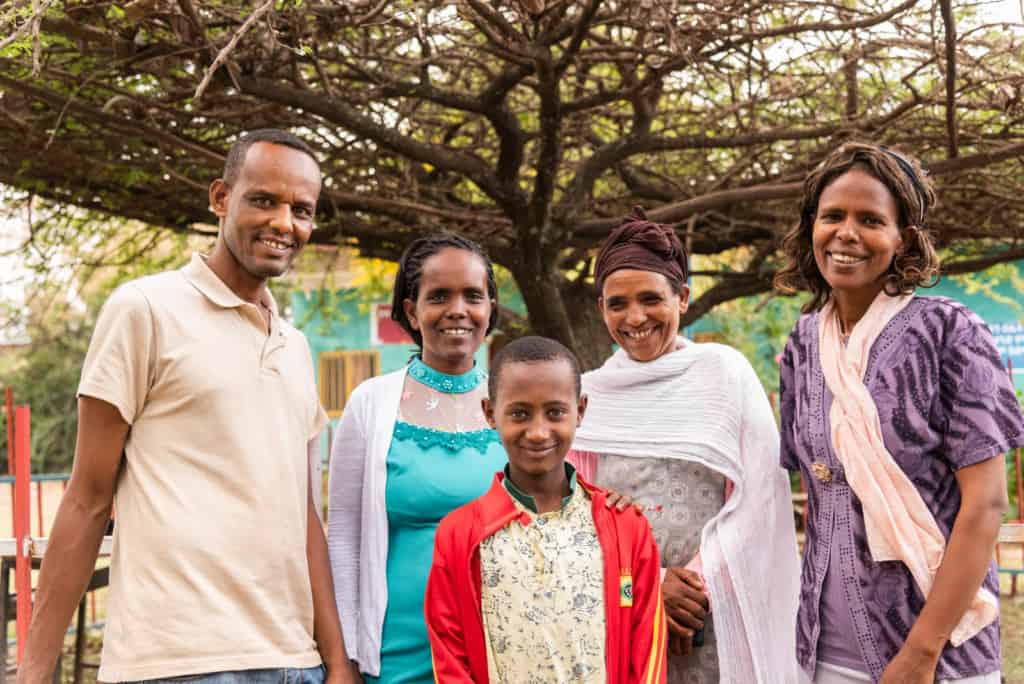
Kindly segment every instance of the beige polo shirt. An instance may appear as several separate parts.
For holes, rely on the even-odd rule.
[[[99,680],[127,681],[242,669],[316,666],[321,662],[313,640],[313,605],[306,555],[307,511],[307,442],[327,422],[316,393],[311,356],[305,337],[273,312],[270,334],[259,308],[238,298],[196,254],[184,269],[143,278],[121,286],[105,304],[92,337],[78,393],[112,403],[131,426],[115,495],[116,519],[108,610]]]

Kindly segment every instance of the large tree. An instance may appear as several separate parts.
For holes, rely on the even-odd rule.
[[[901,0],[713,0],[353,0],[349,2],[195,0],[12,0],[0,13],[0,117],[0,182],[58,203],[182,231],[211,231],[205,188],[221,167],[228,144],[242,131],[269,125],[301,131],[320,150],[326,182],[316,242],[355,245],[365,254],[393,259],[413,236],[442,228],[480,240],[514,276],[527,305],[531,329],[569,343],[591,367],[607,352],[588,274],[594,246],[633,204],[645,204],[651,217],[674,224],[696,255],[728,255],[703,272],[716,280],[690,307],[689,321],[724,301],[770,290],[781,236],[792,222],[801,179],[838,142],[857,136],[904,147],[924,158],[941,191],[942,207],[931,223],[954,273],[1024,256],[1024,67],[1024,32],[1019,25],[989,25],[969,6]]]

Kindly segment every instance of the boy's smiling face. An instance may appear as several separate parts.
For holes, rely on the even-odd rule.
[[[517,362],[509,361],[501,367],[494,400],[483,399],[483,408],[489,424],[498,431],[508,455],[510,472],[515,480],[517,475],[533,478],[541,477],[561,468],[586,408],[586,396],[577,396],[573,368],[564,358],[543,361]]]

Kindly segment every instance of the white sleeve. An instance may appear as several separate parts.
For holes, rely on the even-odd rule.
[[[358,633],[361,526],[363,488],[368,451],[361,399],[364,393],[357,391],[352,394],[339,423],[332,445],[328,489],[328,533],[327,538],[338,611],[342,627],[345,645],[350,659],[358,660]]]
[[[118,288],[103,305],[91,338],[83,365],[77,395],[99,399],[117,408],[122,418],[127,424],[132,425],[143,411],[155,378],[157,338],[152,310],[144,293],[136,286],[129,283]]]

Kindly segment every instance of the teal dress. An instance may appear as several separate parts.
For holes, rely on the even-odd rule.
[[[435,532],[439,521],[452,510],[481,496],[487,491],[496,473],[504,468],[507,458],[496,432],[489,428],[460,431],[446,431],[398,420],[388,455],[385,495],[389,532],[386,578],[388,597],[383,626],[380,677],[364,676],[365,681],[386,684],[433,684],[430,650],[425,624],[423,603],[428,575],[432,562]],[[471,418],[461,421],[483,424],[481,409],[477,415],[471,411],[473,400],[478,408],[485,374],[475,368],[465,375],[455,376],[439,373],[416,359],[410,367],[406,382],[407,391],[413,382],[425,385],[403,393],[403,401],[437,407],[438,394],[464,394],[464,412]]]

